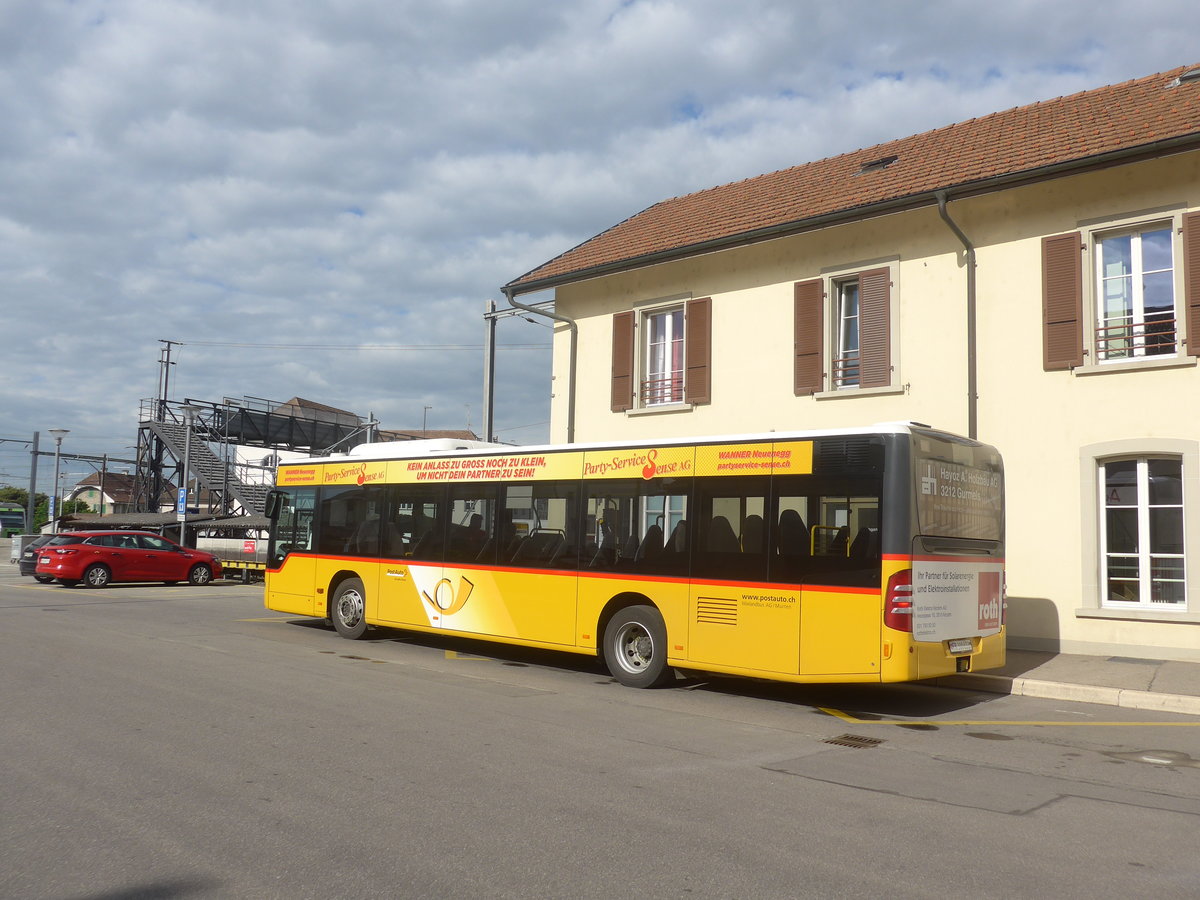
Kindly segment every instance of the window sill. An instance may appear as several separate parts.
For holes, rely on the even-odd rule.
[[[672,403],[670,404],[663,404],[634,408],[625,411],[625,415],[631,417],[638,416],[662,414],[686,412],[691,412],[694,408],[694,404],[686,403]]]
[[[888,386],[869,388],[848,388],[839,390],[818,392],[813,395],[815,399],[819,401],[841,399],[863,396],[880,396],[905,394],[905,386],[888,385]]]
[[[1083,608],[1075,610],[1075,617],[1080,618],[1108,619],[1163,623],[1200,624],[1200,613],[1191,612],[1184,610],[1173,612],[1148,609]]]
[[[1073,370],[1075,375],[1084,376],[1110,374],[1140,370],[1179,368],[1188,368],[1197,366],[1197,358],[1178,354],[1177,355],[1116,361],[1104,363],[1087,363]]]

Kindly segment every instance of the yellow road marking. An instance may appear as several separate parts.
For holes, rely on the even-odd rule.
[[[820,711],[848,722],[855,723],[859,723],[860,720],[843,712],[832,708],[818,707]]]
[[[820,711],[849,723],[857,725],[920,725],[973,726],[1068,726],[1107,727],[1153,726],[1170,727],[1200,727],[1200,721],[1178,722],[1134,721],[1082,721],[1028,720],[917,720],[861,719],[844,712],[832,708],[818,707]]]
[[[458,652],[451,650],[445,650],[445,659],[456,659],[478,661],[487,661],[487,658],[460,654]]]

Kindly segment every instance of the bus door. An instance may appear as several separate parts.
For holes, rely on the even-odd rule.
[[[880,593],[881,569],[878,478],[867,484],[860,479],[842,476],[804,475],[777,478],[770,578],[775,585],[802,584],[799,599],[799,675],[879,675],[881,597]]]
[[[272,521],[269,535],[267,567],[268,571],[265,605],[268,609],[305,616],[324,615],[315,611],[315,583],[316,561],[312,555],[314,548],[314,519],[316,499],[316,488],[312,486],[277,487],[269,498],[268,514]]]
[[[489,554],[487,563],[494,568],[476,570],[473,590],[479,599],[471,599],[469,626],[473,632],[569,646],[575,644],[579,563],[582,550],[580,530],[580,486],[577,480],[509,482],[497,496],[498,516],[494,558]]]
[[[440,583],[442,579],[442,558],[446,541],[445,487],[441,485],[421,484],[396,484],[388,487],[380,538],[378,600],[375,618],[382,622],[413,626],[443,627],[442,619],[451,603]]]
[[[696,525],[689,601],[688,658],[699,663],[769,672],[796,674],[800,666],[801,592],[798,585],[770,582],[769,476],[751,476],[697,480],[695,492]]]

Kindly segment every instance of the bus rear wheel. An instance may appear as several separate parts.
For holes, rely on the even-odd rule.
[[[609,671],[618,682],[629,687],[646,688],[662,685],[674,680],[674,672],[667,664],[667,637],[665,623],[657,608],[646,605],[638,605],[619,610],[610,620],[605,629],[603,641],[603,655]]]
[[[336,631],[342,636],[349,639],[360,639],[367,633],[367,625],[365,619],[365,588],[359,578],[349,578],[339,585],[330,604],[331,617]]]

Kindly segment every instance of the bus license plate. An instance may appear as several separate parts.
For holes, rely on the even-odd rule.
[[[952,639],[948,641],[948,648],[951,655],[971,654],[973,647],[973,643],[971,639]]]

